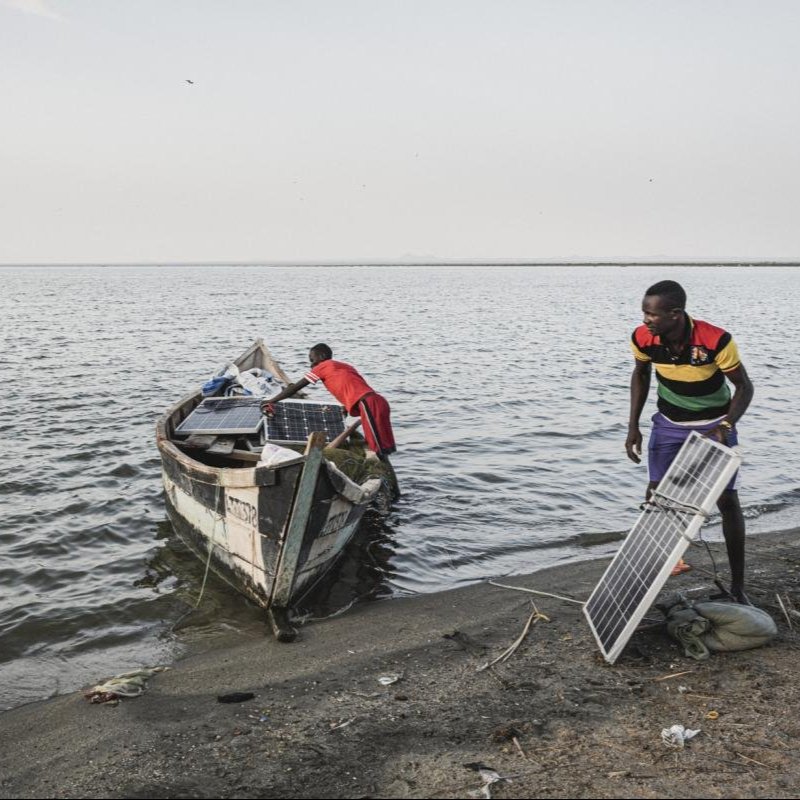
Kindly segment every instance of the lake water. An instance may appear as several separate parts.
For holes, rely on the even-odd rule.
[[[75,689],[126,669],[172,660],[187,645],[200,645],[230,631],[261,635],[262,612],[212,578],[195,610],[204,570],[177,541],[165,514],[153,425],[166,407],[195,388],[260,336],[292,377],[302,375],[309,345],[325,340],[339,359],[353,363],[390,402],[399,450],[393,459],[404,494],[387,523],[367,525],[351,548],[337,582],[306,600],[305,614],[317,619],[359,600],[429,592],[612,552],[611,535],[631,527],[646,483],[646,467],[627,461],[624,451],[632,359],[628,343],[646,286],[667,277],[681,281],[689,294],[689,312],[732,331],[755,386],[755,401],[740,427],[745,461],[739,489],[751,533],[800,524],[800,481],[795,450],[800,427],[796,406],[800,382],[797,360],[781,352],[800,335],[800,269],[741,267],[230,267],[0,267],[0,365],[5,389],[0,417],[0,593],[0,708]],[[645,435],[654,406],[652,395],[643,417]],[[707,537],[720,538],[713,519]]]

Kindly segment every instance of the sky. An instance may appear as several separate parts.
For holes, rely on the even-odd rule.
[[[333,262],[468,260],[800,260],[800,47],[800,3],[795,0],[551,0],[0,0],[0,263]]]

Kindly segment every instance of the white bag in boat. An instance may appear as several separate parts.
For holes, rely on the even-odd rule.
[[[281,384],[276,381],[268,371],[258,368],[253,368],[239,373],[235,380],[245,391],[248,394],[259,397],[272,396],[278,393],[282,388]]]
[[[294,460],[299,458],[300,454],[290,449],[282,447],[271,442],[267,442],[262,449],[261,457],[256,467],[272,467],[288,461]]]

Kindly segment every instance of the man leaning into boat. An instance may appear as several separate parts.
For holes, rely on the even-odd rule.
[[[331,347],[321,342],[309,350],[310,369],[303,378],[287,387],[274,397],[264,401],[261,406],[262,413],[272,414],[272,405],[293,395],[310,384],[321,381],[329,391],[351,416],[360,416],[367,445],[382,460],[396,450],[394,437],[390,419],[390,406],[384,397],[372,389],[354,367],[346,363],[333,360]]]

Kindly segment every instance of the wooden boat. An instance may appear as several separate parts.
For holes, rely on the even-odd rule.
[[[168,512],[176,532],[211,569],[267,611],[275,635],[282,641],[292,641],[296,632],[289,622],[289,608],[330,569],[354,534],[367,508],[391,489],[384,478],[369,477],[359,484],[349,478],[326,457],[324,433],[311,433],[304,452],[297,452],[297,457],[275,466],[258,466],[259,454],[235,448],[223,453],[211,449],[194,450],[176,434],[176,428],[204,399],[199,390],[171,406],[157,423],[156,433]],[[283,384],[292,383],[260,338],[234,362],[242,370],[261,367]]]

